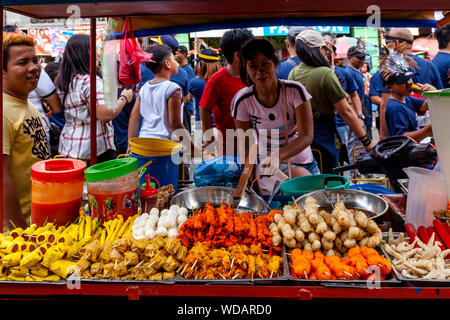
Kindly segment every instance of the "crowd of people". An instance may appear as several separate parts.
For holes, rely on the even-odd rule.
[[[142,82],[133,87],[124,84],[118,79],[117,106],[112,109],[106,107],[100,65],[96,77],[97,160],[101,162],[113,159],[119,154],[130,153],[129,140],[137,136],[182,141],[186,152],[201,154],[214,142],[219,149],[215,156],[231,155],[248,156],[251,142],[238,140],[235,131],[252,131],[261,150],[258,164],[266,176],[282,173],[290,177],[332,172],[340,161],[351,162],[353,149],[358,145],[370,149],[377,145],[372,133],[377,129],[380,139],[395,135],[405,135],[419,141],[432,135],[431,123],[419,128],[416,117],[427,111],[427,102],[419,95],[424,92],[449,87],[450,54],[450,25],[436,31],[440,51],[431,62],[412,53],[413,36],[406,28],[391,28],[386,36],[386,47],[382,49],[380,67],[372,76],[364,46],[357,45],[348,49],[345,68],[335,57],[336,50],[333,39],[307,27],[290,27],[285,43],[289,58],[281,62],[271,41],[254,37],[249,29],[236,29],[225,32],[220,42],[220,53],[210,48],[202,48],[192,65],[188,59],[188,50],[171,35],[160,36],[147,50],[153,58],[141,65]],[[90,161],[90,43],[88,35],[74,35],[68,41],[60,63],[52,62],[41,68],[34,47],[35,41],[26,34],[6,32],[3,41],[3,160],[5,225],[26,226],[26,218],[30,213],[31,192],[30,171],[32,163],[58,155]],[[190,124],[193,116],[204,134],[201,145],[196,145],[191,137],[194,129]],[[373,105],[380,111],[377,128],[372,127]],[[402,63],[395,65],[393,58],[398,57]]]

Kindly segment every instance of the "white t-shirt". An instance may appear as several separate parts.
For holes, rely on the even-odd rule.
[[[43,70],[41,70],[40,77],[36,89],[31,92],[28,97],[30,101],[36,108],[40,113],[43,119],[44,124],[47,135],[48,142],[50,138],[49,129],[50,125],[49,118],[45,114],[45,112],[41,100],[53,94],[53,93],[57,91],[51,79],[47,73]]]
[[[231,109],[232,115],[236,120],[243,121],[250,121],[252,128],[256,130],[260,152],[267,149],[267,156],[273,151],[281,149],[286,143],[285,135],[284,108],[281,97],[282,93],[280,81],[279,83],[277,100],[274,105],[270,106],[263,105],[258,99],[256,90],[254,85],[241,89],[234,97],[231,104]],[[288,142],[292,141],[297,138],[297,126],[295,109],[305,102],[311,99],[311,95],[306,90],[303,85],[295,81],[284,80],[286,89],[288,134]],[[290,158],[292,163],[301,164],[307,164],[313,162],[313,156],[310,145],[301,152]],[[262,139],[263,131],[267,135]],[[272,137],[273,134],[279,137]]]
[[[181,89],[178,85],[168,80],[164,80],[156,83],[146,82],[139,92],[140,106],[140,111],[143,118],[140,132],[139,133],[139,137],[146,137],[163,139],[171,141],[172,131],[169,124],[168,105],[168,99],[175,91]],[[183,120],[183,108],[180,108],[180,119]]]

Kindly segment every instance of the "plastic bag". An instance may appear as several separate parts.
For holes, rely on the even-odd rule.
[[[116,41],[115,39],[111,40],[107,40],[110,33],[114,30],[116,22],[112,19],[109,19],[107,29],[104,36],[101,51],[101,60],[102,72],[103,88],[105,105],[107,109],[114,110],[117,108],[117,91],[118,87],[117,80],[117,61],[118,55]]]
[[[120,81],[127,85],[131,86],[140,83],[142,79],[141,77],[140,64],[145,61],[151,61],[152,54],[146,52],[141,49],[139,43],[135,37],[134,34],[130,17],[127,17],[120,38],[120,60],[119,77]]]
[[[196,167],[194,171],[194,182],[196,187],[207,186],[213,186],[236,187],[242,172],[242,167],[239,163],[237,157],[231,157],[223,156],[204,161],[198,165]]]

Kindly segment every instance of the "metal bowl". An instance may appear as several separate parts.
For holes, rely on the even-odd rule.
[[[206,187],[200,187],[187,189],[177,194],[172,198],[171,205],[175,204],[180,206],[184,206],[189,210],[193,210],[204,207],[208,203],[216,207],[220,206],[224,203],[228,205],[230,200],[236,211],[250,211],[262,213],[266,213],[270,210],[266,202],[258,195],[245,191],[241,199],[234,200],[233,196],[235,189],[230,187],[208,186]]]
[[[311,197],[315,199],[319,208],[331,208],[334,204],[340,200],[343,201],[346,208],[359,209],[365,212],[371,220],[379,217],[386,213],[389,208],[387,201],[381,197],[372,193],[359,190],[345,189],[347,190],[334,190],[321,190],[306,194],[296,199],[297,204],[304,206],[306,198]]]

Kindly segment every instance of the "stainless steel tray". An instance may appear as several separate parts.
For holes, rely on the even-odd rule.
[[[109,279],[80,279],[82,284],[83,283],[97,283],[118,284],[168,284],[166,285],[174,284],[176,276],[169,279],[163,280],[131,280]]]
[[[421,279],[409,278],[404,276],[399,272],[396,269],[394,265],[392,269],[397,278],[404,283],[409,286],[428,287],[450,287],[450,280],[445,280],[425,279]],[[381,249],[383,253],[392,264],[392,257],[387,253],[383,247]]]
[[[290,270],[290,266],[288,263],[289,275],[288,273],[289,280],[293,282],[295,285],[304,286],[319,286],[332,287],[355,288],[363,288],[367,289],[376,288],[380,286],[385,287],[393,286],[397,286],[401,284],[401,281],[392,273],[385,278],[387,279],[378,281],[368,280],[313,280],[303,279],[297,278],[291,275]],[[283,250],[287,257],[288,250]],[[381,248],[376,249],[382,254]]]
[[[409,194],[408,193],[408,187],[409,179],[398,179],[397,182],[399,183],[400,187],[405,195]]]
[[[267,213],[269,209],[266,202],[258,195],[247,190],[244,193],[241,199],[233,200],[234,188],[212,186],[208,187],[189,188],[175,195],[171,201],[171,205],[175,204],[181,206],[185,207],[189,210],[193,210],[204,207],[208,203],[215,207],[219,207],[223,203],[228,204],[230,200],[236,211],[248,211],[250,210],[254,212]]]
[[[288,280],[289,276],[289,270],[284,247],[281,253],[281,257],[283,257],[283,273],[281,276],[270,278],[260,278],[248,279],[196,279],[198,280],[185,278],[178,273],[175,278],[176,283],[185,284],[194,284],[217,285],[270,285],[274,285],[279,284]]]
[[[315,199],[319,207],[324,208],[332,208],[330,202],[334,204],[340,200],[343,201],[346,208],[359,209],[363,210],[368,215],[369,219],[375,219],[385,214],[389,208],[387,201],[382,197],[369,192],[359,190],[345,189],[344,190],[338,189],[328,189],[316,191],[303,195],[296,199],[296,202],[303,207],[307,198],[311,197]]]

